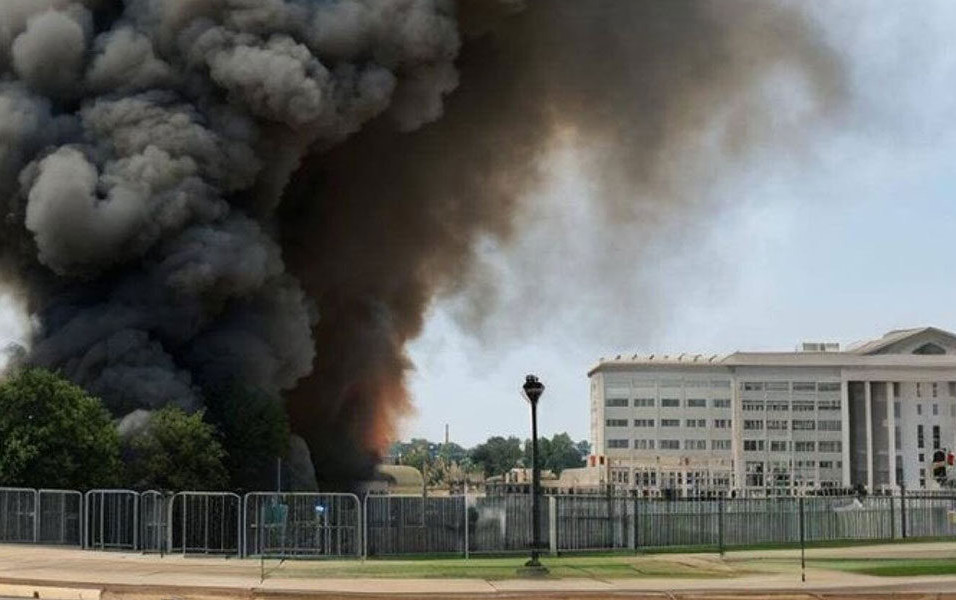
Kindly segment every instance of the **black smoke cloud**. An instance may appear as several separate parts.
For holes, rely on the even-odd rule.
[[[102,397],[117,416],[169,404],[200,409],[203,386],[238,381],[288,401],[294,431],[308,442],[320,483],[347,482],[366,475],[409,405],[403,379],[410,366],[403,347],[421,331],[424,312],[437,296],[470,289],[478,237],[510,239],[518,205],[541,180],[539,166],[559,138],[571,136],[590,149],[592,173],[602,182],[602,211],[627,228],[674,211],[694,210],[692,172],[679,169],[683,155],[708,133],[715,163],[769,144],[798,144],[803,126],[830,113],[840,96],[840,68],[802,15],[786,5],[741,1],[542,0],[525,5],[513,0],[138,0],[116,1],[5,0],[0,6],[0,188],[4,211],[1,263],[8,283],[24,294],[39,323],[27,360],[57,369]],[[761,101],[760,84],[782,70],[802,77],[813,105],[797,126],[781,127],[773,105]]]

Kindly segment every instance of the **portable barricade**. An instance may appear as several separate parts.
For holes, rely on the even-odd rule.
[[[153,490],[148,490],[140,494],[139,505],[139,544],[142,551],[148,553],[161,553],[169,552],[169,503],[172,495]]]
[[[84,497],[83,510],[84,540],[83,547],[88,549],[109,550],[136,550],[138,546],[138,504],[139,496],[135,491],[118,489],[89,490]]]
[[[237,494],[224,492],[179,492],[170,499],[168,505],[168,547],[170,552],[180,552],[184,554],[208,554],[241,556],[241,499]]]
[[[40,489],[37,493],[39,509],[39,522],[37,542],[42,544],[72,546],[82,546],[82,518],[83,496],[79,491],[66,490]]]
[[[37,541],[38,534],[37,503],[37,495],[36,490],[23,488],[0,488],[0,542],[7,543],[33,543]]]
[[[254,492],[246,495],[243,502],[244,555],[249,556],[294,557],[356,557],[362,555],[362,520],[361,505],[356,495],[340,493],[282,493]]]

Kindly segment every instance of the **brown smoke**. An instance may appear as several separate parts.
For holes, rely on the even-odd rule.
[[[424,313],[437,296],[475,289],[475,242],[484,235],[508,241],[520,203],[542,182],[541,164],[559,143],[569,140],[587,150],[589,175],[599,184],[595,209],[608,218],[609,235],[638,236],[645,226],[705,211],[703,191],[740,157],[771,148],[800,148],[805,130],[834,112],[843,94],[840,65],[804,15],[788,5],[762,1],[614,0],[538,0],[516,15],[517,3],[461,0],[461,29],[467,36],[459,58],[460,86],[448,99],[444,118],[413,133],[400,133],[382,119],[372,123],[345,144],[311,158],[294,177],[282,215],[281,240],[289,267],[318,304],[320,320],[315,333],[317,356],[314,372],[292,393],[292,427],[309,442],[320,481],[347,481],[374,463],[397,420],[411,405],[403,383],[410,365],[403,347],[422,331]],[[766,89],[781,78],[800,82],[810,105],[795,119],[782,118]],[[495,307],[476,295],[475,314],[486,317]]]

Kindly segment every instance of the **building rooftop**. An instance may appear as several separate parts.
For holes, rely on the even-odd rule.
[[[612,358],[602,358],[588,372],[589,376],[599,371],[647,367],[670,368],[742,367],[747,366],[864,367],[887,368],[897,367],[956,368],[956,334],[934,327],[923,327],[890,331],[879,339],[857,343],[844,350],[829,349],[820,351],[758,352],[735,352],[729,355],[684,353],[677,355],[646,354],[618,355]]]

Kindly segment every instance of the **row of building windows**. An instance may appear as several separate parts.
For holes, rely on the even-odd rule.
[[[792,450],[795,452],[842,452],[842,441],[797,441],[791,442],[784,440],[770,440],[769,447],[771,452],[788,452]],[[764,440],[760,440],[749,439],[743,441],[744,447],[744,451],[752,452],[765,451],[769,444]]]
[[[683,426],[690,428],[707,428],[707,419],[684,419]],[[656,419],[634,419],[633,426],[637,428],[651,428],[655,427]],[[732,428],[732,419],[713,419],[712,426],[717,429],[727,429]],[[606,419],[605,423],[607,427],[627,427],[630,422],[626,419]],[[660,419],[660,427],[679,427],[682,423],[680,419]]]
[[[708,450],[708,440],[696,439],[685,439],[682,446],[681,440],[671,439],[663,439],[659,440],[649,439],[634,439],[633,448],[637,450],[654,450],[655,446],[661,450]],[[609,439],[606,446],[610,449],[626,449],[630,448],[630,440],[626,439]],[[727,439],[720,440],[710,440],[710,450],[731,450],[731,440]]]
[[[605,406],[613,408],[627,408],[630,404],[628,398],[613,397],[605,398]],[[656,398],[635,398],[632,405],[637,408],[653,408],[656,404]],[[683,404],[688,408],[706,408],[708,405],[708,400],[701,398],[689,398]],[[681,399],[669,397],[661,399],[660,406],[666,408],[680,408],[682,405]],[[712,408],[730,408],[732,401],[728,398],[716,398],[709,401]]]
[[[841,386],[840,382],[747,382],[741,382],[740,387],[741,391],[755,392],[753,391],[798,392],[839,392]]]
[[[821,400],[816,403],[812,401],[800,400],[795,400],[791,403],[779,401],[745,400],[741,401],[741,407],[743,411],[750,412],[766,411],[773,412],[787,412],[791,410],[791,407],[793,412],[811,412],[815,410],[824,411],[841,411],[841,401],[837,399],[834,400]]]
[[[765,424],[767,430],[780,431],[785,431],[791,428],[795,431],[841,431],[842,425],[842,421],[838,420],[794,420],[790,421],[784,420],[748,420],[743,421],[743,429],[752,431],[757,430],[764,430]]]

